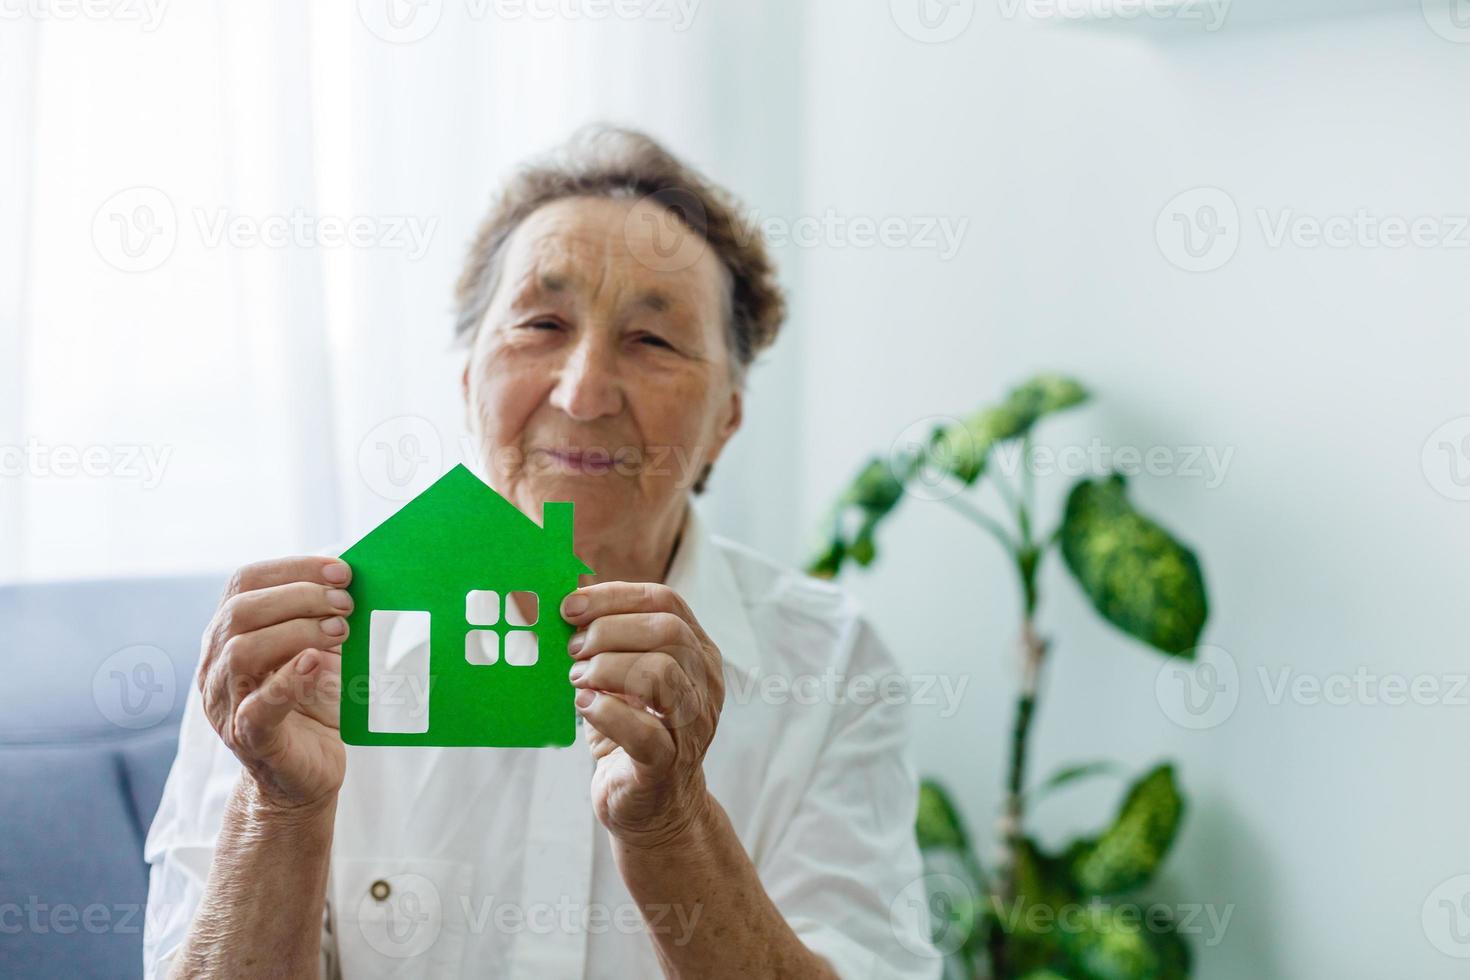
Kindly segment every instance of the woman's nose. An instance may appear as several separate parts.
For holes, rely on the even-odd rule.
[[[610,354],[592,343],[582,343],[575,348],[563,365],[551,398],[552,405],[578,421],[586,421],[618,413],[622,407],[623,397],[620,380]]]

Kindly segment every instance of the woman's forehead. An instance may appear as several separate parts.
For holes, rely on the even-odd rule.
[[[547,298],[576,296],[614,288],[617,293],[634,293],[639,302],[656,310],[673,305],[719,303],[725,280],[717,257],[697,236],[661,207],[651,202],[600,198],[572,198],[555,201],[536,210],[522,222],[506,245],[504,273],[518,300],[532,296]],[[658,260],[669,252],[671,236],[684,236],[684,244],[697,240],[701,246],[691,261],[674,264]]]

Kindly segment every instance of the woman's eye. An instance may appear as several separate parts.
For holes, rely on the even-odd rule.
[[[638,337],[639,343],[666,349],[673,349],[671,344],[662,338],[651,334],[643,334]]]
[[[557,321],[551,320],[537,320],[526,324],[526,328],[538,330],[553,330],[560,329],[560,325]]]

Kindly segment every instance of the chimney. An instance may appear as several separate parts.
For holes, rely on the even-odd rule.
[[[569,502],[548,502],[543,502],[543,515],[542,528],[553,544],[563,547],[566,551],[575,553],[574,540],[573,504]]]

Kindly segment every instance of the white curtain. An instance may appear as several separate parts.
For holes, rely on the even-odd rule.
[[[772,0],[715,9],[692,0],[592,6],[554,2],[360,0],[356,3],[116,4],[99,17],[33,11],[0,30],[4,208],[0,224],[0,580],[214,570],[259,557],[351,541],[465,453],[456,354],[450,347],[451,289],[464,248],[500,175],[590,119],[644,127],[769,214],[790,210],[798,199],[796,37],[801,16]],[[754,376],[749,420],[706,505],[722,530],[789,557],[800,551],[792,514],[780,506],[795,459],[795,337]]]

